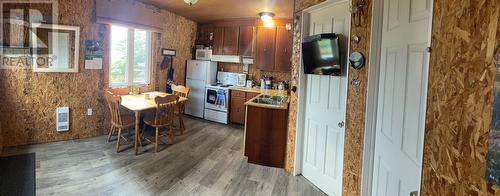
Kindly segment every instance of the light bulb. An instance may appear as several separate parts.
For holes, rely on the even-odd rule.
[[[263,12],[259,13],[259,14],[261,18],[261,19],[266,27],[272,27],[274,26],[274,22],[273,19],[274,13],[268,12]]]
[[[184,2],[190,5],[190,6],[198,2],[198,0],[184,0]]]

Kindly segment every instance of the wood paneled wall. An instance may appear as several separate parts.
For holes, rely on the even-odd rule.
[[[491,120],[493,93],[496,69],[495,65],[500,43],[500,0],[473,0],[469,1],[455,0],[434,0],[434,5],[432,39],[432,50],[430,62],[428,104],[426,121],[422,191],[423,195],[500,195],[500,189],[484,180],[485,168],[485,159],[487,151],[488,137]],[[345,144],[343,195],[360,195],[360,190],[364,127],[367,67],[360,72],[350,71],[349,78],[358,77],[363,81],[360,87],[349,86],[347,122]],[[287,171],[293,171],[293,158],[295,138],[296,108],[297,95],[292,93],[287,155]],[[300,20],[295,20],[292,84],[297,85],[300,39]],[[323,2],[323,0],[296,0],[296,14],[308,7]],[[353,27],[353,34],[361,35],[361,40],[367,40],[370,35],[370,24],[362,27]],[[368,57],[369,42],[365,42],[358,46],[353,45],[352,50],[362,50]],[[364,21],[371,21],[371,13],[369,12],[363,17]],[[371,4],[372,0],[365,3]]]
[[[29,69],[7,69],[0,70],[0,106],[0,121],[3,131],[4,146],[11,146],[74,139],[101,135],[109,129],[109,116],[106,102],[103,95],[105,71],[108,67],[109,50],[105,50],[105,62],[103,70],[84,70],[84,41],[88,39],[102,40],[106,48],[109,48],[109,26],[93,23],[93,14],[94,0],[59,0],[59,24],[81,26],[79,73],[34,73]],[[196,29],[196,23],[161,9],[163,17],[158,19],[164,26],[165,32],[161,32],[161,40],[158,48],[172,48],[177,50],[177,55],[174,61],[176,71],[175,78],[176,83],[184,83],[185,61],[191,58],[191,49],[194,44]],[[62,106],[70,106],[71,123],[69,132],[59,133],[55,132],[55,108]],[[166,70],[159,70],[153,79],[157,81],[157,89],[165,90],[166,80]],[[94,109],[94,115],[90,116],[85,115],[88,107]],[[158,55],[155,66],[160,62],[162,57]],[[142,4],[137,2],[137,6],[145,6]]]
[[[493,91],[495,81],[496,63],[499,51],[500,37],[500,0],[475,0],[471,1],[455,0],[435,0],[434,9],[428,97],[424,154],[423,187],[423,195],[500,195],[500,191],[497,186],[493,186],[484,179],[485,171],[485,159],[488,147],[488,140],[492,113]]]

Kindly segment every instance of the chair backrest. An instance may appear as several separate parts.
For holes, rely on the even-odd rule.
[[[173,119],[174,113],[178,106],[177,103],[178,105],[179,96],[175,95],[168,95],[164,97],[159,96],[155,98],[155,101],[157,105],[155,119],[155,125],[161,126],[164,125],[171,125],[172,122],[173,124]]]
[[[121,112],[120,114],[121,97],[112,93],[111,91],[107,90],[105,92],[105,96],[108,103],[108,105],[111,115],[111,120],[112,124],[117,125],[122,125]]]
[[[113,95],[128,95],[129,93],[129,89],[125,88],[112,89],[110,88],[105,90],[107,91]]]
[[[180,85],[178,85],[172,84],[171,87],[174,95],[177,95],[181,97],[187,98],[189,95],[189,91],[191,90],[187,87]]]

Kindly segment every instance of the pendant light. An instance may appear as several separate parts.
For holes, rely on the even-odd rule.
[[[274,13],[270,12],[260,12],[259,15],[265,26],[270,27],[274,26],[274,24],[273,17],[275,16]]]
[[[191,6],[194,4],[198,2],[198,0],[185,0],[183,1]]]

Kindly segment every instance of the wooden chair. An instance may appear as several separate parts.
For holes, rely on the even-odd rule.
[[[177,110],[178,104],[179,96],[175,95],[168,95],[164,97],[155,97],[155,101],[157,105],[155,115],[146,115],[144,118],[144,124],[155,128],[155,137],[154,141],[148,140],[153,143],[155,143],[155,152],[159,152],[158,151],[159,138],[166,135],[160,135],[160,128],[167,128],[167,134],[172,144],[174,143],[173,132],[173,121],[175,110]],[[146,127],[144,125],[144,130]]]
[[[118,129],[116,149],[117,154],[118,153],[120,147],[122,137],[128,143],[128,139],[123,137],[122,132],[123,130],[133,128],[135,127],[135,116],[131,115],[123,115],[120,109],[121,105],[121,97],[115,95],[109,91],[106,90],[105,94],[108,104],[111,115],[111,126],[110,130],[108,134],[108,142],[110,141],[111,137],[116,131],[116,129]]]
[[[190,90],[189,88],[184,86],[172,84],[171,87],[174,95],[177,95],[181,97],[188,98]],[[175,111],[175,116],[178,117],[181,133],[182,136],[185,129],[185,126],[182,117],[183,112],[184,114],[185,105],[184,101],[183,103],[179,104],[178,110]]]

